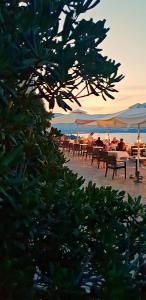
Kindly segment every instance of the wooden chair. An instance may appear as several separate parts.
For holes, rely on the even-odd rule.
[[[71,150],[73,154],[74,147],[74,144],[73,143],[69,143],[68,151],[70,154]]]
[[[144,148],[141,152],[141,156],[146,157],[146,149]]]
[[[138,154],[138,147],[136,146],[131,146],[131,156],[137,156]],[[140,155],[143,156],[143,151],[144,153],[145,148],[142,147],[144,146],[140,146]]]
[[[91,165],[92,165],[94,160],[97,160],[97,164],[99,161],[100,155],[99,151],[100,153],[99,149],[94,149],[92,153]]]
[[[93,151],[91,163],[91,165],[96,158],[98,164],[98,168],[99,168],[100,162],[106,162],[106,160],[108,156],[108,152],[106,152],[100,149],[97,149],[93,150]]]
[[[81,146],[81,153],[84,157],[84,155],[87,151],[87,145],[85,144],[86,145],[83,144],[79,146]]]
[[[114,179],[114,175],[117,174],[117,170],[119,169],[123,169],[122,168],[125,170],[125,180],[126,178],[126,162],[124,161],[118,161],[117,162],[116,157],[112,156],[108,156],[106,163],[106,167],[105,176],[106,178],[108,169],[112,169],[113,171],[112,179]]]
[[[98,169],[99,167],[101,162],[106,163],[108,159],[108,152],[104,151],[100,151],[99,154],[99,158]]]
[[[81,148],[80,144],[74,144],[73,151],[73,155],[76,153],[78,153],[78,155],[81,154]]]
[[[86,151],[87,152],[83,152],[83,157],[85,153],[85,158],[86,160],[88,156],[91,157],[93,153],[93,146],[87,146]]]
[[[69,141],[63,141],[62,146],[63,151],[64,150],[68,150],[69,148]]]

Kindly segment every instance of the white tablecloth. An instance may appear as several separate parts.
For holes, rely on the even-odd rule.
[[[111,156],[115,156],[117,160],[127,160],[129,158],[129,154],[125,151],[108,151],[108,155]]]
[[[97,150],[95,149],[103,150],[103,146],[93,146],[93,149]]]

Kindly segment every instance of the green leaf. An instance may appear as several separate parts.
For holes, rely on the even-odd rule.
[[[23,145],[19,145],[21,146],[17,146],[12,150],[5,155],[0,158],[0,164],[3,166],[8,166],[18,159],[22,153],[23,151]]]

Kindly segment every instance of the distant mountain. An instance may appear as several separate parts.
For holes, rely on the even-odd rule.
[[[94,120],[100,117],[109,117],[112,115],[110,114],[82,114],[84,115],[81,114],[77,114],[77,118],[78,116],[82,119],[87,118],[92,120],[93,119]],[[67,114],[59,113],[54,113],[54,117],[57,118],[55,117],[60,117],[65,116],[66,118]]]
[[[111,115],[112,114],[87,114],[75,113],[73,112],[69,114],[55,113],[54,112],[54,117],[53,121],[54,127],[59,125],[60,124],[65,125],[67,123],[72,129],[72,123],[75,121],[72,121],[76,119],[83,120],[93,120],[93,121],[99,118],[100,117],[104,118],[105,117],[109,117],[110,119]],[[69,121],[70,119],[70,122],[65,121],[65,123],[62,121],[67,118],[65,117],[67,117]],[[61,117],[61,121],[60,123],[60,119]],[[76,126],[76,124],[73,125]]]

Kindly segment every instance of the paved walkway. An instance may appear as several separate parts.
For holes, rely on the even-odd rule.
[[[129,177],[132,173],[134,176],[135,169],[135,165],[132,161],[128,161],[127,166],[127,179],[124,178],[124,169],[119,170],[117,171],[117,175],[112,181],[112,170],[108,170],[107,178],[105,178],[105,169],[101,162],[101,165],[99,170],[97,167],[97,163],[95,160],[92,166],[91,164],[91,160],[90,159],[86,160],[81,156],[69,154],[65,153],[66,156],[69,161],[67,164],[70,169],[73,170],[74,173],[78,173],[79,176],[83,176],[85,179],[85,184],[86,184],[90,181],[95,182],[98,187],[103,186],[112,186],[114,189],[123,190],[130,194],[131,196],[135,197],[139,195],[143,196],[142,197],[142,202],[146,204],[146,168],[145,166],[141,166],[141,175],[143,175],[143,182],[141,183],[135,183],[134,180],[129,178]]]

